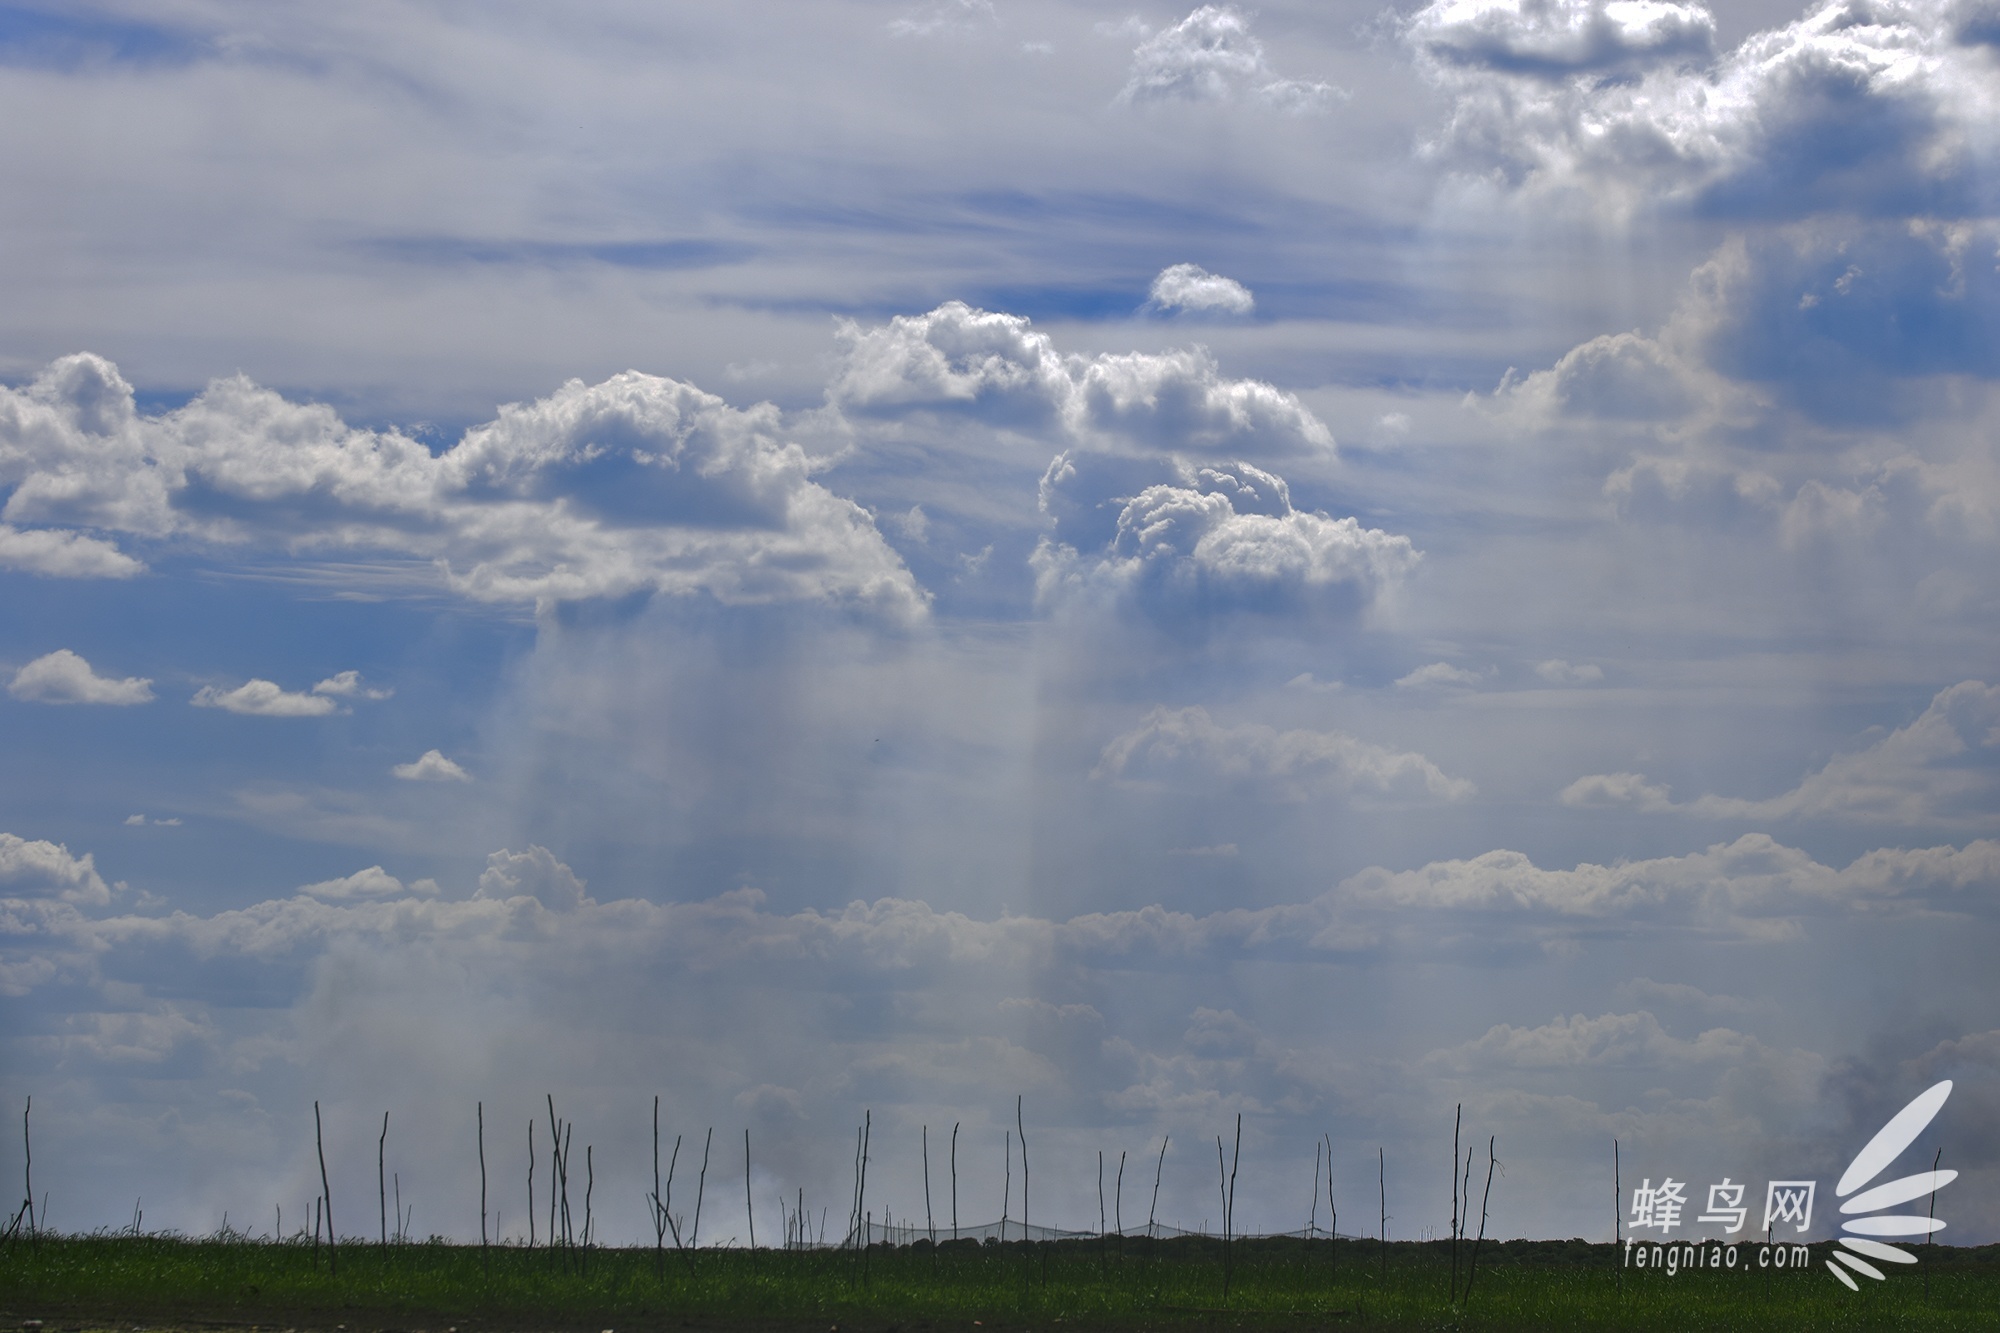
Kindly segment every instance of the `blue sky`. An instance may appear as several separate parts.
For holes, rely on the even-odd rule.
[[[1091,1223],[1096,1152],[1169,1153],[1162,1216],[1212,1222],[1198,1144],[1245,1116],[1245,1226],[1301,1226],[1300,1168],[1323,1132],[1358,1217],[1382,1149],[1398,1236],[1444,1229],[1451,1108],[1501,1145],[1493,1226],[1504,1235],[1602,1236],[1611,1139],[1641,1174],[1823,1176],[1929,1082],[1958,1081],[1935,1144],[1965,1172],[1948,1239],[2000,1238],[2000,995],[1990,979],[2000,887],[2000,374],[1994,16],[1972,0],[1734,6],[1581,0],[1177,7],[1021,2],[294,8],[179,0],[0,8],[0,736],[0,1113],[35,1098],[37,1180],[63,1228],[147,1221],[194,1230],[301,1210],[316,1190],[310,1106],[328,1109],[337,1198],[364,1201],[382,1111],[418,1233],[477,1234],[473,1106],[511,1143],[548,1092],[617,1171],[639,1171],[655,1092],[670,1133],[752,1131],[760,1196],[842,1200],[852,1124],[872,1113],[887,1207],[921,1212],[919,1129],[963,1124],[966,1220],[998,1214],[1001,1134],[1026,1098],[1043,1222]],[[636,1188],[605,1205],[611,1235],[643,1232]]]

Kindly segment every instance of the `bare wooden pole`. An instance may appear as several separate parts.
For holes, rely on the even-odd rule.
[[[1004,1166],[1003,1185],[1003,1210],[1000,1226],[1000,1238],[1004,1243],[1011,1199],[1012,1130],[1003,1131],[1003,1162]]]
[[[1497,1165],[1497,1158],[1494,1154],[1494,1147],[1498,1137],[1489,1137],[1489,1169],[1484,1189],[1479,1227],[1469,1263],[1465,1287],[1464,1298],[1468,1299],[1476,1269],[1477,1256],[1482,1245],[1487,1218],[1490,1193],[1494,1172]]]
[[[39,1228],[32,1185],[32,1151],[30,1121],[32,1105],[32,1095],[26,1098],[23,1117],[25,1209],[31,1238],[37,1235]]]
[[[1309,1241],[1316,1233],[1317,1202],[1318,1204],[1321,1164],[1321,1143],[1315,1141],[1315,1159],[1312,1202],[1310,1208],[1307,1235]]]
[[[1455,1111],[1452,1157],[1451,1188],[1452,1198],[1450,1243],[1451,1247],[1451,1272],[1449,1301],[1455,1301],[1457,1293],[1458,1245],[1460,1227],[1459,1212],[1459,1166],[1460,1128],[1462,1121],[1462,1102]]]
[[[314,1105],[315,1113],[316,1147],[322,1180],[322,1197],[327,1230],[327,1240],[330,1274],[337,1274],[337,1251],[330,1202],[330,1190],[323,1146],[323,1130],[319,1103],[316,1099]]]
[[[531,1117],[528,1133],[528,1170],[527,1174],[528,1194],[528,1218],[530,1230],[527,1247],[532,1251],[536,1245],[534,1185],[534,1176],[537,1157],[534,1147],[535,1120]]]
[[[1125,1150],[1121,1150],[1114,1192],[1114,1222],[1121,1241],[1121,1255],[1122,1253],[1122,1240],[1124,1232],[1122,1221],[1122,1179],[1127,1155]]]
[[[659,1154],[659,1097],[656,1093],[653,1103],[652,1136],[653,1190],[651,1195],[652,1219],[656,1234],[656,1275],[664,1275],[664,1226],[661,1219],[664,1209],[661,1199],[661,1188]]]
[[[483,1142],[483,1101],[477,1104],[477,1132],[478,1156],[481,1179],[481,1242],[483,1259],[487,1257],[488,1235],[488,1227],[487,1170]]]
[[[927,1123],[921,1129],[923,1187],[926,1210],[926,1228],[933,1247],[936,1245],[935,1227],[932,1212],[931,1193],[928,1166]]]
[[[713,1130],[711,1125],[707,1131],[704,1148],[704,1157],[698,1181],[697,1204],[693,1225],[690,1233],[689,1248],[698,1248],[699,1224],[702,1206],[705,1195],[705,1177],[709,1162]]]
[[[378,1199],[380,1211],[381,1243],[385,1249],[388,1243],[388,1233],[386,1225],[387,1194],[384,1175],[385,1167],[386,1136],[388,1125],[389,1113],[385,1110],[381,1133],[378,1143]]]
[[[1158,1195],[1160,1190],[1164,1159],[1170,1136],[1164,1136],[1156,1164],[1156,1178],[1149,1210],[1148,1231],[1148,1239],[1155,1239],[1155,1225]]]
[[[1029,1236],[1029,1164],[1026,1143],[1022,1108],[1023,1100],[1021,1095],[1017,1093],[1017,1124],[1016,1131],[1020,1141],[1023,1175],[1023,1210],[1022,1221],[1024,1242]]]
[[[959,1122],[954,1122],[950,1151],[952,1232],[954,1241],[958,1238],[957,1183],[956,1164],[956,1145],[959,1129]]]
[[[1930,1195],[1927,1217],[1934,1221],[1935,1217],[1936,1175],[1941,1159],[1941,1148],[1934,1153],[1933,1174],[1933,1188]],[[1930,1296],[1930,1265],[1926,1265],[1924,1271],[1926,1302]],[[1933,1249],[1935,1241],[1935,1228],[1926,1235],[1925,1245],[1928,1253]]]
[[[1378,1184],[1380,1208],[1378,1243],[1382,1281],[1386,1284],[1386,1246],[1387,1242],[1386,1229],[1386,1173],[1385,1150],[1378,1147]]]
[[[755,1249],[754,1214],[751,1196],[751,1165],[750,1132],[747,1126],[744,1132],[746,1215],[750,1249]]]

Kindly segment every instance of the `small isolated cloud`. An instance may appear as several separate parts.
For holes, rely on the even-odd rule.
[[[181,827],[182,821],[177,817],[162,818],[156,817],[150,818],[142,813],[129,815],[123,822],[125,826],[132,827],[154,826],[159,827]]]
[[[1415,669],[1394,681],[1396,688],[1408,690],[1475,688],[1482,678],[1478,673],[1442,662],[1436,662]]]
[[[346,670],[319,682],[312,687],[312,694],[343,698],[356,698],[377,701],[391,697],[395,691],[391,688],[373,688],[365,685],[356,670]]]
[[[412,762],[395,765],[390,772],[399,779],[413,781],[454,782],[472,782],[471,775],[462,767],[436,749],[427,750],[419,759]]]
[[[49,704],[82,704],[116,706],[130,706],[150,702],[154,697],[150,679],[134,677],[120,679],[98,675],[84,658],[69,649],[60,649],[30,662],[17,671],[8,690],[16,699]]]
[[[1240,853],[1238,844],[1232,842],[1222,844],[1170,849],[1169,856],[1210,859],[1225,859],[1237,857]]]
[[[515,853],[504,849],[490,854],[486,870],[481,874],[475,898],[490,901],[526,897],[533,898],[550,910],[572,910],[591,903],[585,892],[585,882],[544,847],[531,844],[527,852]]]
[[[11,898],[55,898],[78,905],[101,906],[111,902],[111,889],[96,871],[91,853],[72,858],[65,845],[39,840],[28,840],[11,833],[0,833],[0,889]]]
[[[147,570],[145,564],[120,552],[113,543],[72,531],[60,529],[23,529],[0,523],[0,566],[49,577],[127,579]]]
[[[339,706],[334,699],[323,694],[286,692],[274,682],[254,678],[237,688],[225,691],[213,686],[202,687],[189,701],[193,706],[222,709],[236,714],[267,717],[318,717],[336,712]]]
[[[1134,729],[1106,745],[1092,776],[1102,779],[1238,785],[1261,788],[1289,801],[1358,794],[1460,800],[1475,794],[1472,783],[1448,776],[1422,754],[1394,751],[1339,732],[1281,731],[1256,723],[1223,728],[1201,706],[1177,709],[1157,707]]]
[[[438,885],[432,879],[421,879],[408,884],[389,874],[378,864],[346,876],[300,887],[297,892],[301,895],[328,901],[354,901],[402,896],[406,893],[427,897],[438,894]]]
[[[1596,809],[1627,809],[1650,812],[1674,809],[1668,786],[1652,783],[1642,774],[1621,772],[1585,776],[1569,784],[1558,796],[1559,803],[1575,808]]]
[[[1549,659],[1536,664],[1534,670],[1539,677],[1546,682],[1557,685],[1597,683],[1603,681],[1604,673],[1599,666],[1592,664],[1574,664],[1562,659]]]
[[[949,0],[949,2],[923,8],[890,22],[887,26],[890,34],[899,37],[925,37],[979,30],[997,25],[998,16],[991,0]]]
[[[1254,307],[1254,296],[1248,288],[1233,279],[1209,272],[1194,264],[1184,262],[1165,269],[1154,279],[1149,292],[1149,305],[1158,310],[1181,310],[1198,313],[1250,314]]]
[[[1294,509],[1285,480],[1248,464],[1181,469],[1181,484],[1149,485],[1122,503],[1107,549],[1081,553],[1063,538],[1085,530],[1064,516],[1101,507],[1096,495],[1071,493],[1089,482],[1067,454],[1054,460],[1043,481],[1043,508],[1056,522],[1056,538],[1039,547],[1034,557],[1044,599],[1091,588],[1104,589],[1157,613],[1234,610],[1293,613],[1315,609],[1349,613],[1367,607],[1421,558],[1407,537],[1362,527],[1357,520]]]
[[[1769,798],[1751,799],[1706,794],[1687,802],[1673,802],[1667,788],[1635,773],[1592,775],[1574,781],[1558,797],[1564,805],[1586,808],[1626,808],[1650,813],[1679,812],[1721,819],[1847,819],[1914,826],[1993,823],[1995,787],[2000,784],[2000,687],[1967,680],[1939,692],[1920,717],[1867,748],[1835,758],[1790,791]]]
[[[1224,103],[1247,100],[1278,110],[1298,114],[1321,111],[1347,94],[1327,83],[1282,78],[1269,65],[1262,42],[1250,32],[1250,17],[1232,5],[1203,5],[1170,28],[1144,36],[1134,50],[1130,76],[1118,100],[1134,104],[1171,102]]]

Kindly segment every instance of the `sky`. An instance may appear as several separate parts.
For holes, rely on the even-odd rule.
[[[599,1235],[648,1242],[652,1109],[690,1156],[715,1132],[703,1243],[744,1243],[742,1134],[761,1242],[787,1199],[844,1226],[857,1126],[871,1124],[870,1208],[920,1218],[926,1135],[938,1223],[954,1132],[961,1222],[1020,1217],[1015,1098],[1028,1136],[1032,1223],[1095,1229],[1101,1152],[1111,1213],[1134,1225],[1159,1158],[1161,1222],[1219,1226],[1210,1142],[1242,1125],[1241,1230],[1327,1224],[1309,1161],[1327,1151],[1341,1232],[1374,1234],[1378,1162],[1396,1239],[1447,1231],[1454,1115],[1499,1158],[1489,1235],[1610,1239],[1613,1140],[1627,1179],[1820,1178],[1823,1190],[1893,1111],[1942,1078],[1956,1090],[1920,1144],[1964,1175],[1937,1203],[1946,1241],[2000,1241],[2000,390],[2000,7],[1987,0],[1841,0],[1816,6],[1565,0],[1170,5],[1021,0],[522,3],[0,2],[0,1122],[29,1117],[50,1226],[293,1229],[319,1188],[312,1111],[320,1105],[340,1231],[374,1235],[376,1149],[399,1182],[412,1234],[476,1238],[480,1115],[499,1235],[526,1232],[528,1124],[554,1107],[593,1153]],[[13,1130],[0,1137],[0,1198],[26,1165]]]

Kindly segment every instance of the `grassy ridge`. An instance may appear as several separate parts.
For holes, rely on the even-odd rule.
[[[1455,1309],[1448,1300],[1449,1248],[1442,1242],[1390,1244],[1386,1258],[1373,1242],[1309,1243],[1282,1238],[1238,1241],[1227,1263],[1219,1241],[1201,1238],[944,1245],[856,1252],[712,1250],[657,1259],[651,1250],[595,1249],[587,1254],[445,1244],[343,1244],[337,1275],[304,1243],[98,1235],[15,1243],[0,1254],[0,1315],[45,1318],[51,1327],[220,1320],[318,1327],[600,1328],[753,1325],[825,1330],[832,1325],[1014,1328],[1129,1329],[1225,1323],[1293,1328],[1331,1324],[1420,1329],[1991,1329],[2000,1324],[2000,1247],[1935,1250],[1920,1267],[1850,1294],[1823,1271],[1821,1245],[1805,1270],[1620,1274],[1613,1247],[1572,1242],[1488,1242],[1470,1299]]]

